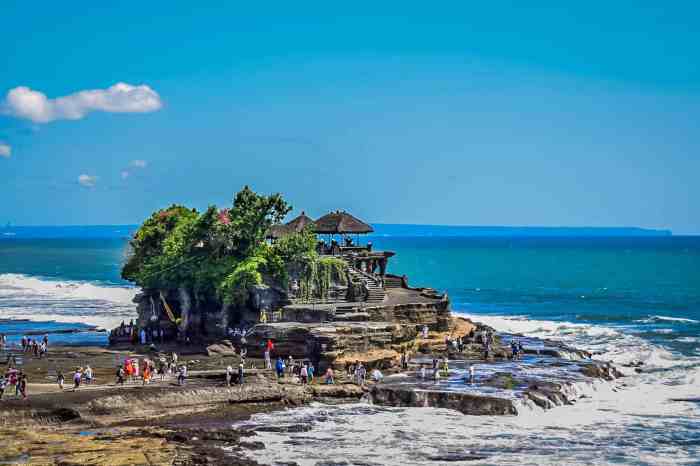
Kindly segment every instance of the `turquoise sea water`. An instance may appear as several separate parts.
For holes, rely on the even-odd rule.
[[[412,285],[432,287],[449,292],[454,310],[474,314],[498,316],[519,316],[538,320],[600,325],[620,328],[683,354],[690,355],[700,352],[700,237],[489,237],[449,236],[433,236],[424,228],[415,236],[403,236],[407,233],[398,228],[399,237],[390,233],[368,236],[375,248],[396,251],[388,271],[408,276]],[[50,314],[53,310],[61,315],[60,321],[69,323],[72,310],[82,318],[75,323],[90,323],[89,312],[94,311],[98,325],[112,314],[125,315],[131,295],[123,288],[131,287],[118,276],[128,236],[133,227],[114,227],[27,228],[18,234],[0,239],[0,318]],[[38,297],[49,291],[59,295],[45,302],[31,301],[33,286]],[[3,294],[2,288],[22,288],[22,296]],[[68,293],[69,288],[55,288],[62,284],[76,288],[75,293]],[[61,294],[72,298],[61,303]],[[35,309],[23,309],[32,303]]]
[[[267,425],[292,421],[308,423],[313,431],[304,434],[323,444],[329,458],[340,458],[350,463],[440,465],[428,457],[448,451],[473,451],[488,457],[484,462],[457,462],[449,464],[635,464],[698,464],[700,449],[700,237],[647,236],[611,237],[463,236],[451,230],[423,228],[419,230],[383,228],[370,238],[375,248],[396,251],[390,263],[391,273],[406,274],[413,286],[430,286],[448,292],[455,310],[503,331],[556,339],[593,351],[596,358],[617,363],[628,376],[618,381],[585,388],[587,397],[576,404],[547,411],[525,411],[515,418],[467,416],[445,410],[370,407],[366,405],[315,405],[257,417],[251,421]],[[76,328],[90,324],[109,328],[134,315],[133,296],[138,291],[118,277],[130,227],[79,227],[30,229],[0,238],[0,329],[15,342],[24,331]],[[312,451],[287,446],[307,442],[289,433],[268,433],[263,442],[269,447],[255,453],[255,458],[267,463],[295,461],[300,464],[316,464]],[[105,333],[51,334],[51,342],[105,344]],[[624,366],[632,361],[644,363],[642,374]]]

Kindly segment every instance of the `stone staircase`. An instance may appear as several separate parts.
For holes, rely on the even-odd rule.
[[[403,283],[401,278],[400,277],[392,276],[386,276],[384,280],[384,285],[386,289],[390,289],[401,288],[403,287]]]
[[[366,303],[375,304],[383,302],[386,296],[386,293],[384,289],[374,276],[373,276],[351,267],[348,270],[351,278],[360,280],[364,283],[368,290],[368,297]]]

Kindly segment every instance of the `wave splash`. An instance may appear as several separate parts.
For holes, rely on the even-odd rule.
[[[595,358],[619,364],[627,376],[612,383],[597,381],[577,384],[577,389],[584,397],[573,405],[546,410],[524,403],[518,416],[466,416],[450,410],[429,408],[393,408],[361,404],[335,406],[320,404],[279,412],[259,414],[235,426],[255,430],[256,426],[304,424],[312,430],[301,435],[279,432],[255,432],[267,448],[249,454],[256,460],[268,463],[293,461],[303,466],[316,464],[317,458],[311,458],[304,451],[288,447],[309,438],[323,446],[325,458],[364,464],[381,464],[432,465],[439,458],[464,455],[482,458],[482,462],[468,464],[547,464],[551,465],[630,464],[693,464],[699,455],[700,406],[696,403],[677,401],[700,398],[700,357],[683,356],[627,332],[623,328],[586,324],[528,319],[522,316],[486,316],[461,313],[472,319],[494,327],[497,331],[557,340],[593,352]],[[641,374],[623,364],[643,362]]]
[[[139,289],[130,287],[110,286],[96,283],[73,281],[54,281],[18,274],[0,274],[0,319],[24,319],[34,321],[84,323],[107,329],[115,327],[123,320],[128,320],[136,317],[136,306],[132,301]]]

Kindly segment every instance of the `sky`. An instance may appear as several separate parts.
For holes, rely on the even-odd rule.
[[[153,211],[175,202],[202,209],[211,204],[226,206],[245,184],[263,193],[281,192],[296,210],[316,216],[342,208],[369,222],[460,225],[627,226],[671,229],[677,234],[700,234],[700,6],[691,2],[405,2],[271,2],[258,6],[229,2],[169,2],[88,2],[1,2],[0,86],[0,225],[138,224]]]

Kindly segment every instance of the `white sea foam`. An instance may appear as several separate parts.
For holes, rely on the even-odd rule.
[[[671,317],[665,316],[656,315],[643,319],[641,319],[634,321],[640,323],[647,323],[670,322],[674,322],[695,324],[699,324],[700,321],[692,319],[686,318]]]
[[[139,289],[128,287],[110,286],[87,282],[46,280],[19,274],[0,274],[0,318],[9,319],[26,319],[34,321],[48,321],[89,324],[104,328],[113,328],[123,321],[136,317],[135,305],[132,301]]]
[[[321,450],[323,459],[351,463],[424,465],[441,464],[434,456],[452,452],[484,455],[484,460],[454,461],[449,464],[561,465],[650,464],[660,465],[695,464],[699,455],[700,407],[696,402],[680,401],[700,398],[700,357],[684,357],[616,328],[602,326],[527,319],[520,317],[469,315],[472,319],[489,325],[500,331],[557,340],[596,352],[596,358],[621,364],[643,362],[642,373],[622,367],[627,376],[614,382],[578,383],[577,389],[584,397],[572,406],[562,406],[546,411],[531,405],[521,405],[518,417],[466,416],[450,410],[427,408],[387,408],[360,404],[340,407],[319,404],[282,412],[256,415],[242,426],[308,424],[313,430],[301,434],[258,432],[257,437],[266,444],[266,449],[249,453],[257,460],[266,463],[293,461],[301,465],[316,465]]]

